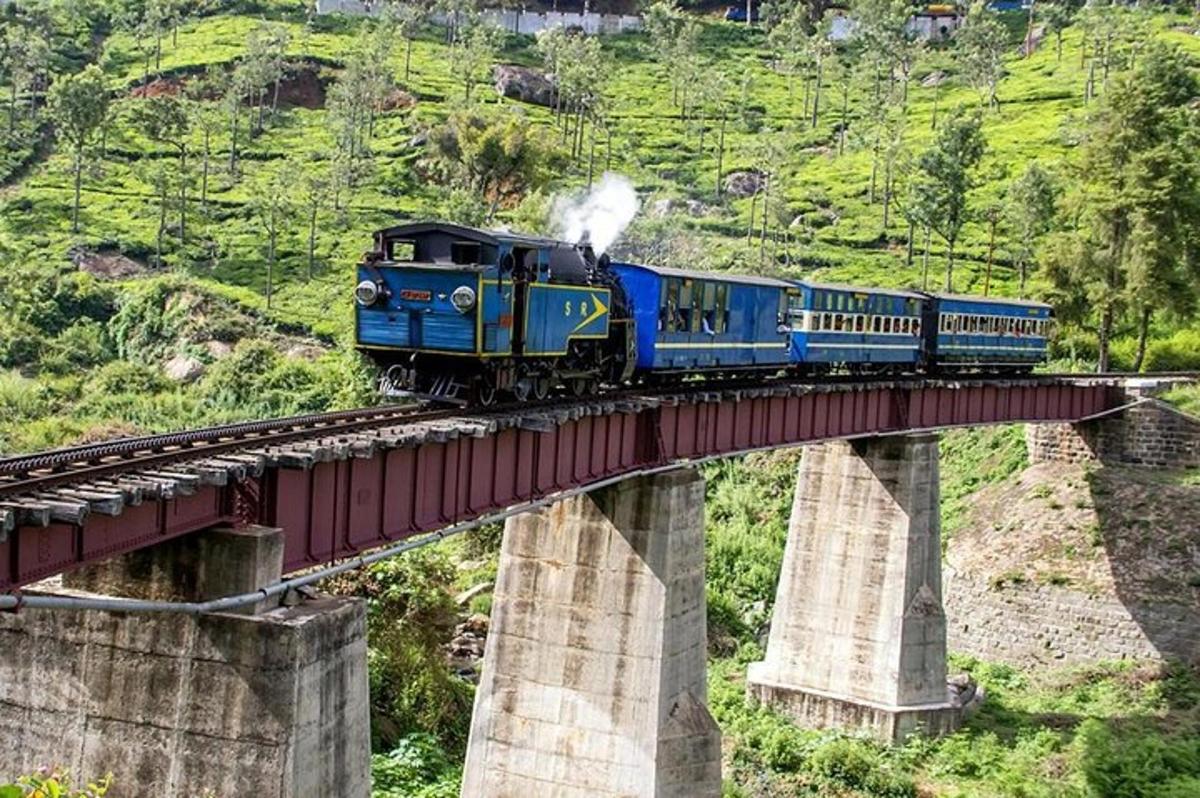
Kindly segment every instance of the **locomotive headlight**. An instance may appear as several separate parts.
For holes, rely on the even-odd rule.
[[[357,302],[364,307],[368,307],[374,304],[378,300],[380,292],[379,287],[374,281],[368,280],[362,280],[356,287],[354,291],[354,295]]]
[[[453,305],[460,313],[466,313],[474,307],[476,302],[476,293],[471,287],[463,285],[457,288],[453,291],[450,298]]]

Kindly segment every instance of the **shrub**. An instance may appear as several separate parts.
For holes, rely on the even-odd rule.
[[[864,740],[849,738],[836,738],[817,749],[808,760],[807,768],[828,784],[859,790],[870,796],[881,798],[915,798],[917,791],[912,779],[905,775],[893,772],[892,767],[884,760],[875,744]]]
[[[401,739],[390,753],[372,756],[372,798],[458,798],[461,775],[461,766],[452,761],[437,738],[428,733],[414,733]]]
[[[85,317],[76,321],[64,330],[49,344],[41,359],[43,367],[48,371],[55,374],[67,374],[94,367],[112,359],[113,355],[113,345],[104,325],[93,319]]]
[[[1092,718],[1081,724],[1076,743],[1082,754],[1084,774],[1089,785],[1097,794],[1112,798],[1160,798],[1165,785],[1172,785],[1172,791],[1178,795],[1188,794],[1176,790],[1200,780],[1200,739],[1195,736],[1163,737],[1132,726],[1116,732],[1108,723]]]

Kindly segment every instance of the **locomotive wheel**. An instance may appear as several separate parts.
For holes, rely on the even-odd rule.
[[[494,382],[486,376],[480,376],[476,382],[476,400],[479,405],[484,406],[488,406],[494,403],[496,399],[496,388]]]
[[[540,401],[546,399],[550,393],[552,385],[552,380],[548,377],[543,376],[539,377],[531,378],[532,382],[532,392],[534,399]]]

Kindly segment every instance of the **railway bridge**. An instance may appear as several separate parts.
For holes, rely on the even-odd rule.
[[[475,411],[373,408],[115,441],[0,461],[0,611],[0,692],[0,777],[58,761],[86,774],[114,770],[124,775],[116,794],[314,796],[366,796],[370,788],[365,622],[361,601],[315,594],[309,587],[329,575],[498,519],[507,519],[483,674],[476,699],[462,795],[720,795],[720,734],[705,705],[704,482],[696,465],[711,458],[809,444],[802,460],[767,653],[748,673],[748,691],[806,724],[861,727],[889,740],[954,729],[970,702],[947,681],[938,515],[937,429],[1003,423],[1106,424],[1147,399],[1144,388],[1116,377],[1058,375],[1014,378],[832,380],[685,385]]]

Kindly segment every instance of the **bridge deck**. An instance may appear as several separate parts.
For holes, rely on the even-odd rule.
[[[20,482],[0,484],[0,590],[11,590],[61,572],[221,523],[256,523],[283,528],[286,539],[285,572],[294,572],[553,494],[654,467],[823,440],[1022,421],[1079,421],[1119,406],[1124,400],[1117,378],[1035,377],[1003,380],[887,380],[825,383],[785,382],[747,388],[714,390],[701,384],[652,394],[636,393],[487,414],[431,414],[367,423],[317,436],[254,440],[211,452],[180,450],[176,460],[107,462],[102,473],[87,472],[78,482],[59,476],[20,493]]]

